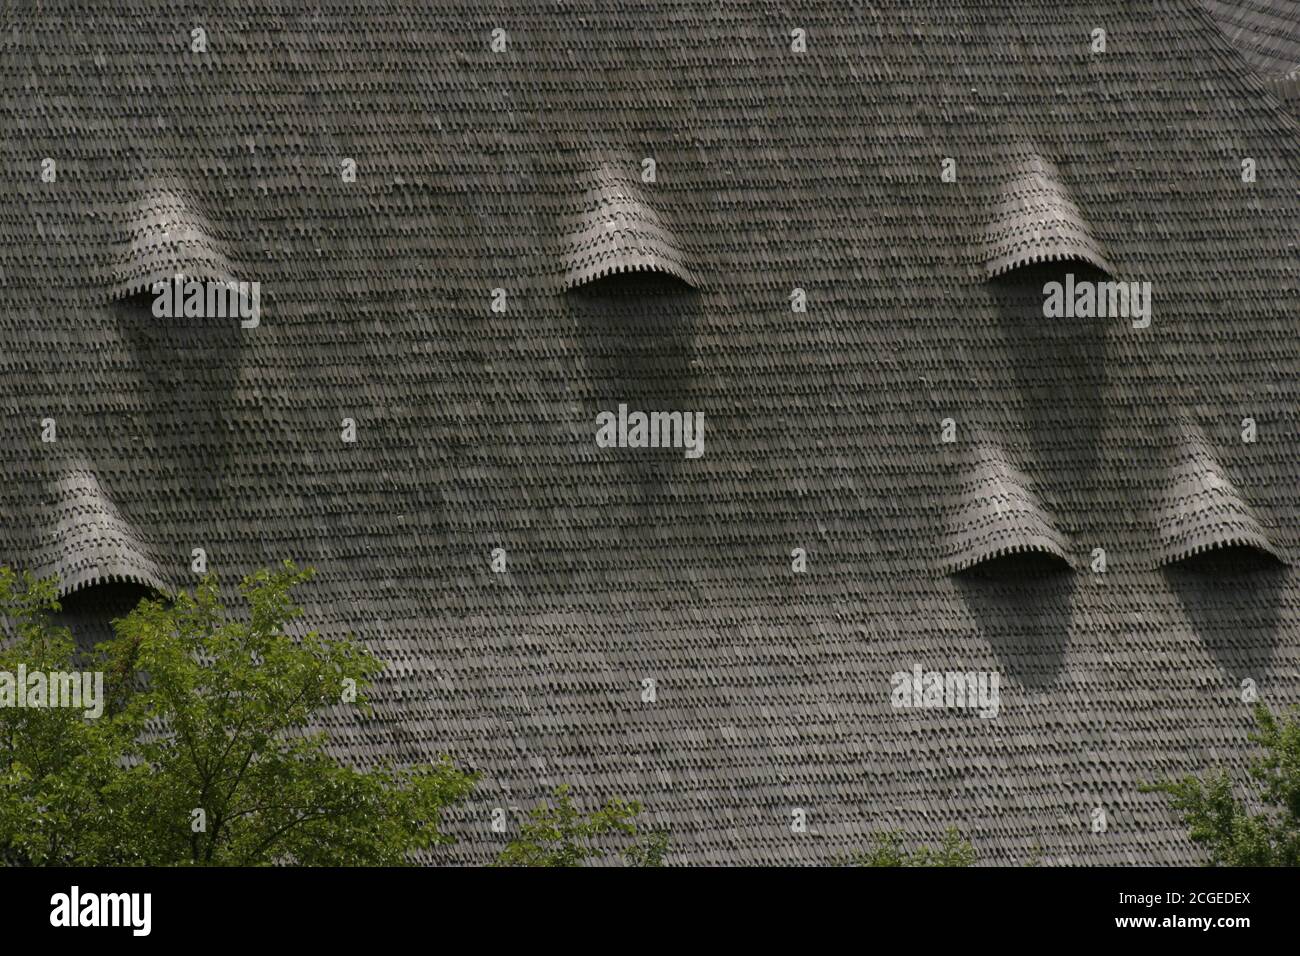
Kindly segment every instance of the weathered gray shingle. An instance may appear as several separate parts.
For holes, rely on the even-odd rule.
[[[321,718],[342,751],[361,761],[451,754],[484,772],[477,798],[452,823],[461,840],[440,859],[488,861],[509,837],[490,830],[492,807],[526,808],[564,782],[585,806],[619,793],[671,827],[679,861],[824,862],[890,827],[933,839],[955,823],[990,862],[1022,860],[1037,843],[1050,863],[1173,863],[1200,859],[1165,802],[1137,784],[1222,763],[1239,771],[1252,748],[1243,680],[1274,706],[1300,702],[1300,576],[1284,564],[1235,575],[1163,565],[1186,549],[1249,540],[1290,561],[1300,551],[1299,130],[1195,1],[806,4],[374,2],[321,7],[116,0],[12,12],[0,36],[0,561],[52,570],[69,587],[132,571],[138,581],[186,587],[196,546],[227,580],[288,557],[320,569],[303,598],[311,627],[354,632],[391,663],[368,721],[343,708]],[[989,277],[990,224],[1028,182],[1079,256],[1121,281],[1152,283],[1153,321],[1043,318],[1042,284],[1086,263],[1009,251],[1017,267]],[[950,574],[953,525],[994,512],[1009,487],[1016,510],[1072,567],[1043,577]],[[261,282],[261,326],[156,319],[129,291],[169,270]],[[891,707],[891,675],[914,667],[999,672],[1000,715]],[[618,407],[704,411],[707,450],[597,448],[595,416]],[[1255,2],[1294,43],[1292,4]],[[106,616],[84,592],[76,608],[87,628]],[[1195,463],[1183,453],[1182,422],[1200,436]],[[588,235],[612,211],[617,242]],[[807,810],[808,833],[791,832],[792,809]],[[206,29],[208,53],[190,52],[196,27]],[[58,442],[41,442],[44,419],[56,419]]]

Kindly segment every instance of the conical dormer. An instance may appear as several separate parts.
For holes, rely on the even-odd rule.
[[[989,210],[979,253],[990,279],[1028,265],[1046,262],[1083,263],[1108,274],[1114,273],[1101,245],[1073,198],[1059,170],[1053,162],[1033,151],[1025,151],[1009,160],[1009,175],[990,193]]]
[[[138,535],[90,469],[75,469],[64,473],[52,487],[51,517],[52,529],[42,545],[36,571],[39,576],[56,578],[61,596],[92,585],[125,582],[160,590],[165,588],[162,575]]]
[[[690,265],[682,245],[651,200],[647,190],[654,188],[640,183],[634,167],[618,172],[612,164],[603,164],[588,175],[575,207],[563,220],[562,284],[565,290],[588,286],[608,277],[632,273],[660,273],[693,288],[699,288],[698,277]]]
[[[1245,549],[1279,562],[1288,563],[1282,553],[1271,541],[1266,531],[1198,428],[1190,423],[1181,423],[1176,434],[1156,506],[1155,519],[1157,564],[1168,565],[1183,562],[1220,550]]]
[[[1021,555],[1031,563],[1041,564],[1043,571],[1068,568],[1070,547],[1067,539],[1057,528],[1050,513],[1033,489],[1031,480],[1016,467],[1002,448],[994,444],[984,443],[972,448],[962,466],[959,480],[952,492],[952,502],[941,555],[941,568],[950,573],[970,570],[1012,555]]]
[[[113,253],[107,284],[109,298],[118,299],[148,291],[156,281],[173,279],[177,275],[192,279],[232,282],[234,277],[228,257],[211,224],[195,202],[178,188],[153,184],[138,195],[121,210],[120,219],[114,230]]]

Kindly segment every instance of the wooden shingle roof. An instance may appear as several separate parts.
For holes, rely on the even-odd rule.
[[[1222,763],[1239,772],[1253,749],[1243,680],[1278,708],[1300,702],[1300,572],[1288,564],[1227,576],[1169,565],[1191,545],[1247,540],[1291,562],[1300,551],[1300,129],[1197,0],[978,2],[744,4],[403,0],[318,4],[61,0],[6,19],[0,56],[0,562],[53,571],[70,587],[111,579],[187,587],[195,547],[226,582],[287,557],[319,569],[304,599],[309,627],[356,634],[389,664],[368,719],[343,706],[321,716],[340,752],[360,762],[453,755],[484,775],[439,859],[483,863],[509,839],[490,827],[494,807],[526,809],[561,782],[586,806],[617,793],[672,829],[675,861],[823,863],[895,827],[931,841],[956,824],[988,862],[1016,862],[1040,845],[1046,863],[1190,863],[1202,858],[1162,799],[1138,785]],[[156,319],[131,291],[172,271],[261,283],[260,325]],[[1115,281],[1151,283],[1153,320],[1044,318],[1042,286],[1082,260]],[[891,675],[914,668],[1000,673],[999,716],[891,706]],[[706,451],[597,447],[596,416],[618,408],[704,413]],[[1007,532],[1060,554],[1069,569],[1041,578],[954,573],[982,550],[980,523],[1001,516]],[[636,270],[617,296],[584,284],[611,270]],[[1293,4],[1242,2],[1286,28]],[[1272,56],[1298,35],[1270,29]],[[673,280],[639,295],[636,278]]]

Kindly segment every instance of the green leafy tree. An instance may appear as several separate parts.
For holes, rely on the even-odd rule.
[[[976,856],[973,847],[963,839],[956,827],[949,827],[945,832],[941,845],[934,849],[923,845],[910,852],[903,847],[901,831],[887,831],[876,835],[870,849],[852,855],[845,861],[846,865],[869,867],[966,867],[974,864]]]
[[[0,612],[6,635],[0,670],[102,670],[107,707],[97,720],[69,708],[0,708],[0,856],[9,863],[107,865],[258,865],[279,862],[307,865],[392,865],[410,862],[411,854],[451,841],[438,828],[441,810],[467,798],[476,780],[444,758],[437,764],[400,768],[386,762],[363,771],[340,763],[328,753],[328,735],[308,729],[313,713],[344,702],[368,712],[366,690],[383,665],[352,639],[328,640],[313,632],[294,639],[285,628],[301,614],[290,592],[312,576],[287,562],[281,568],[252,575],[240,587],[248,614],[228,615],[212,577],[172,600],[147,600],[114,624],[115,637],[101,645],[80,669],[71,636],[48,619],[59,608],[52,584],[0,568]]]
[[[126,772],[122,761],[132,737],[123,723],[110,720],[86,720],[81,710],[64,707],[24,708],[6,706],[0,709],[0,860],[6,863],[71,863],[113,860],[113,845],[119,838],[111,814],[100,795],[108,788],[116,786]],[[0,567],[0,620],[3,648],[0,652],[0,671],[16,683],[21,668],[45,673],[74,670],[75,645],[68,630],[50,625],[48,615],[58,607],[54,584]]]
[[[1254,714],[1258,730],[1249,739],[1262,745],[1263,753],[1251,761],[1248,769],[1253,799],[1249,804],[1238,792],[1226,771],[1220,770],[1204,782],[1192,775],[1143,787],[1145,792],[1163,792],[1171,798],[1171,806],[1181,814],[1191,839],[1209,849],[1209,866],[1300,866],[1300,723],[1294,716],[1278,720],[1266,707],[1257,704]]]
[[[498,866],[577,867],[589,860],[604,858],[606,851],[601,844],[620,839],[627,844],[622,851],[623,860],[631,866],[661,866],[668,847],[668,833],[663,830],[639,831],[636,820],[641,811],[641,804],[614,798],[589,816],[583,816],[573,802],[566,784],[554,790],[555,804],[542,804],[530,811],[528,820],[522,824],[519,836],[508,844],[498,857]]]

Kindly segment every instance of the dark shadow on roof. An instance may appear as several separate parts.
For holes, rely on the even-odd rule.
[[[1076,281],[1106,282],[1106,275],[1089,264],[1077,262],[1051,262],[1025,266],[984,284],[998,312],[999,332],[1012,359],[1008,374],[1017,391],[1031,460],[1042,495],[1073,487],[1091,487],[1101,473],[1106,422],[1107,338],[1109,328],[1128,319],[1048,317],[1044,315],[1044,286],[1074,273]]]
[[[587,440],[594,440],[594,417],[601,411],[616,412],[620,403],[626,403],[629,411],[694,413],[707,410],[704,401],[695,399],[696,330],[703,316],[699,293],[669,277],[645,273],[608,279],[566,297],[576,323],[584,368],[583,379],[591,384],[593,394],[584,404],[584,429],[592,429]],[[705,415],[704,459],[685,460],[682,448],[595,449],[598,460],[617,465],[621,482],[637,489],[641,501],[664,491],[683,470],[698,472],[710,454],[710,440],[719,434],[714,419]],[[624,280],[654,291],[643,295],[621,286]]]
[[[209,407],[214,400],[225,404],[235,388],[245,349],[255,331],[241,329],[239,317],[158,317],[153,314],[154,294],[146,289],[122,298],[109,305],[124,343],[135,355],[145,387],[155,393],[156,408],[168,408],[190,396],[196,406]]]
[[[1269,555],[1247,546],[1233,545],[1207,551],[1164,568],[1164,576],[1186,615],[1190,632],[1213,654],[1234,693],[1241,680],[1249,678],[1260,685],[1261,697],[1278,647],[1282,596],[1289,574],[1288,569]]]
[[[1080,575],[1065,572],[1061,563],[1039,554],[1022,561],[999,559],[995,569],[1006,574],[995,579],[967,573],[955,575],[952,579],[978,631],[998,659],[1003,679],[1003,695],[1009,695],[1012,681],[1034,693],[1056,687],[1063,673],[1066,648],[1070,640],[1069,625],[1074,594],[1080,583]]]

